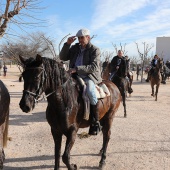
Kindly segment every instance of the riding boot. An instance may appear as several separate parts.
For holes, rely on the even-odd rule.
[[[89,135],[96,135],[100,132],[102,127],[101,126],[99,120],[99,111],[97,105],[91,105],[91,110],[92,122],[89,129]]]

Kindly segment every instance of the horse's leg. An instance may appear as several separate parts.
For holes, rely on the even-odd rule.
[[[0,128],[0,170],[3,169],[3,163],[5,159],[5,156],[3,148],[3,125],[1,125]]]
[[[102,149],[100,151],[101,159],[99,163],[99,166],[100,170],[103,170],[105,166],[106,162],[105,164],[106,157],[106,153],[108,144],[110,139],[111,131],[111,127],[113,120],[113,118],[109,118],[105,120],[103,124],[102,133],[103,131],[103,142]]]
[[[126,89],[123,84],[122,86],[121,84],[121,87],[119,87],[119,90],[121,94],[122,98],[123,105],[124,109],[124,117],[127,117],[126,110]]]
[[[75,141],[76,135],[77,132],[75,128],[73,126],[73,128],[69,130],[67,134],[68,134],[67,137],[65,149],[64,153],[62,157],[62,159],[64,163],[67,166],[68,170],[77,170],[77,165],[75,164],[70,164],[70,151]]]
[[[150,95],[154,97],[154,86],[155,85],[151,84],[152,94]]]
[[[157,84],[156,87],[155,97],[155,101],[157,101],[158,90],[159,88],[159,84]]]
[[[130,90],[132,90],[132,86],[131,88],[132,84],[132,80],[133,82],[131,75],[129,80],[130,84]],[[131,93],[129,93],[129,97],[131,97]]]
[[[124,108],[124,117],[127,117],[126,108],[126,94],[125,93],[127,92],[123,92],[122,99],[123,104]]]
[[[57,131],[56,130],[51,128],[52,135],[54,140],[55,146],[55,166],[54,170],[59,170],[60,162],[61,147],[62,138],[62,134],[61,133],[57,133]]]

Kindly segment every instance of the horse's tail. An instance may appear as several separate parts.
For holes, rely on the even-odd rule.
[[[9,109],[8,107],[6,119],[4,124],[5,128],[3,134],[3,147],[7,147],[8,136],[8,132],[9,120]]]

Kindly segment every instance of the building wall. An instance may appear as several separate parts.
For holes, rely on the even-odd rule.
[[[160,57],[164,59],[164,62],[168,61],[166,60],[170,61],[170,37],[157,37],[156,40],[156,54]]]

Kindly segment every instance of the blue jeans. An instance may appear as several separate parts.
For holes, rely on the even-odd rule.
[[[98,101],[95,91],[95,87],[96,89],[95,84],[90,78],[87,77],[82,79],[85,81],[87,88],[86,86],[86,91],[90,101],[91,106],[92,105],[96,105]]]

